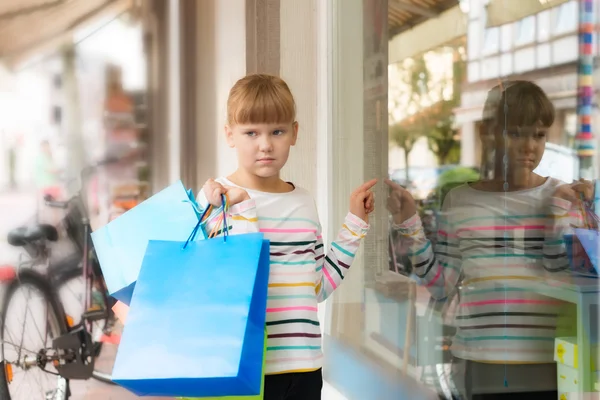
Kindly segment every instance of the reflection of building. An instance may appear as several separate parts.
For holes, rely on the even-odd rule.
[[[468,80],[463,89],[461,107],[456,111],[457,122],[462,128],[462,163],[476,167],[479,163],[481,150],[477,133],[483,105],[488,90],[502,79],[522,79],[534,81],[542,87],[553,101],[557,111],[557,119],[550,133],[549,141],[561,145],[572,147],[576,129],[578,34],[578,2],[574,0],[564,2],[557,6],[500,26],[489,27],[488,20],[491,16],[486,11],[486,0],[470,0],[467,40],[468,44]],[[594,54],[599,53],[596,46]]]

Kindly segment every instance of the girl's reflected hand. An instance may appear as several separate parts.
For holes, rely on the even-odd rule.
[[[392,214],[395,224],[401,224],[416,214],[417,210],[416,203],[410,192],[400,185],[386,178],[385,182],[390,189],[387,203],[387,207],[390,213]]]

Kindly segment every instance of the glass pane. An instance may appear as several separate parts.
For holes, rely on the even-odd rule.
[[[535,40],[535,16],[531,16],[523,19],[515,23],[516,36],[515,39],[515,45],[518,46],[525,45],[531,43]]]
[[[542,12],[537,15],[537,41],[545,41],[549,39],[551,26],[550,25],[550,12],[551,11],[547,10]]]
[[[485,30],[484,37],[484,42],[482,52],[483,55],[487,55],[494,54],[498,52],[500,47],[500,29],[496,27],[497,28],[489,28]]]
[[[591,182],[577,183],[581,177],[598,178],[596,125],[598,121],[596,65],[580,65],[580,40],[576,32],[580,22],[571,2],[535,13],[497,27],[486,27],[487,9],[483,0],[469,2],[469,15],[461,14],[446,27],[441,17],[414,24],[395,40],[422,39],[423,47],[388,68],[388,136],[380,139],[387,144],[387,176],[393,183],[382,187],[388,212],[373,235],[379,247],[370,243],[363,248],[366,265],[359,276],[331,319],[338,332],[325,347],[346,354],[358,354],[359,365],[339,389],[347,399],[401,399],[403,387],[420,387],[441,398],[494,399],[501,395],[528,398],[560,399],[563,393],[591,391],[596,379],[595,368],[600,359],[594,350],[577,362],[586,370],[574,369],[574,345],[592,349],[598,342],[598,308],[600,285],[596,268],[600,205]],[[385,253],[385,261],[373,277],[370,257],[378,251]],[[377,147],[370,144],[362,154],[372,164]],[[356,139],[368,144],[371,138],[359,134]],[[328,367],[342,375],[340,367],[329,363]],[[364,392],[359,392],[356,382],[364,382]],[[365,120],[372,117],[365,105]],[[373,93],[366,90],[365,103]],[[595,1],[592,15],[599,11]]]
[[[568,32],[572,32],[577,30],[578,7],[577,1],[570,1],[561,5],[555,9],[555,20],[554,35],[560,35]]]

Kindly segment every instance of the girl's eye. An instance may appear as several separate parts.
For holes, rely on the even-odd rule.
[[[537,136],[538,139],[542,139],[546,138],[546,132],[539,132],[538,131]]]
[[[247,132],[246,135],[250,137],[252,137],[256,136],[256,132]]]
[[[273,132],[273,135],[278,136],[284,134],[284,131],[282,130],[277,130]]]

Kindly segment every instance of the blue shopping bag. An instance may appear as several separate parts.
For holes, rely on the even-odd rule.
[[[587,229],[575,229],[575,234],[579,242],[583,248],[586,254],[589,261],[589,265],[585,271],[588,275],[598,275],[599,269],[599,262],[600,238],[600,234],[597,230]]]
[[[251,233],[191,242],[150,240],[136,285],[112,375],[113,381],[140,396],[206,397],[259,395],[261,391],[267,292],[269,272],[269,243],[261,233]]]
[[[129,305],[135,284],[139,273],[149,240],[162,240],[185,241],[193,230],[199,219],[199,212],[193,195],[187,191],[180,180],[174,184],[164,189],[96,231],[91,235],[101,268],[110,294],[118,300]],[[205,238],[199,233],[198,239]]]

